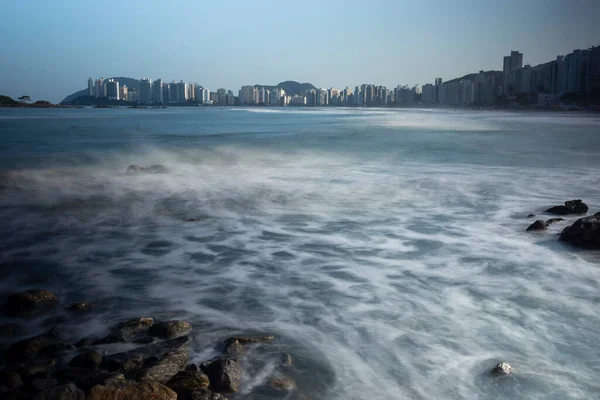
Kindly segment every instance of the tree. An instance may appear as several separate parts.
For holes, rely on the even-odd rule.
[[[31,97],[27,95],[24,95],[18,98],[18,100],[22,103],[27,103],[31,102]]]

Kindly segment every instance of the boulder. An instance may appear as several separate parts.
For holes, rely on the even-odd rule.
[[[559,236],[559,240],[579,247],[593,249],[600,249],[600,212],[592,216],[584,217],[580,218],[570,226],[565,228]]]
[[[34,400],[84,400],[85,396],[84,392],[71,383],[54,387],[37,393]]]
[[[19,370],[19,372],[23,377],[38,376],[48,376],[52,374],[58,362],[58,359],[51,359],[28,364]]]
[[[33,378],[29,380],[28,385],[36,391],[43,391],[50,388],[54,387],[58,385],[58,383],[55,379],[44,377],[33,377]]]
[[[559,215],[578,214],[585,214],[588,210],[588,205],[584,203],[579,199],[575,200],[566,201],[564,205],[558,206],[554,206],[546,210],[547,213]]]
[[[529,226],[526,230],[527,231],[533,231],[546,230],[547,228],[546,224],[544,221],[540,220],[537,220]]]
[[[227,400],[227,398],[226,398],[220,394],[211,391],[206,389],[201,389],[199,390],[195,390],[191,395],[190,399],[193,400]]]
[[[178,350],[171,351],[164,355],[164,357],[152,363],[140,373],[140,381],[154,381],[162,383],[166,383],[167,382],[180,371],[184,370],[189,358],[187,349],[176,349]]]
[[[93,369],[99,367],[102,362],[102,355],[95,351],[88,351],[79,354],[72,359],[69,364],[70,366],[77,367]]]
[[[276,376],[278,377],[273,377],[269,380],[268,385],[269,386],[274,389],[279,390],[292,390],[296,388],[296,382],[291,378],[287,376]]]
[[[201,364],[202,371],[208,376],[212,389],[219,392],[236,392],[238,391],[242,376],[242,369],[238,360],[233,358],[223,359],[219,358]]]
[[[21,377],[18,373],[14,372],[0,371],[0,387],[2,386],[11,390],[21,387],[23,385]]]
[[[507,363],[505,362],[501,362],[495,366],[491,371],[492,376],[505,376],[514,373],[514,369]]]
[[[88,302],[79,302],[81,303],[76,303],[72,305],[67,308],[71,311],[77,311],[75,312],[84,311],[88,311],[96,307],[96,305],[92,303]]]
[[[103,338],[95,342],[95,344],[107,344],[128,342],[135,338],[138,333],[147,329],[153,325],[153,318],[147,317],[137,318],[129,320],[117,326],[115,330]]]
[[[124,373],[127,375],[133,375],[140,370],[141,370],[145,362],[150,358],[150,354],[137,349],[131,351],[113,354],[104,357],[101,364],[109,371],[119,371]]]
[[[141,382],[139,383],[126,384],[122,386],[111,386],[99,385],[92,388],[88,395],[86,400],[146,400],[150,399],[155,400],[177,400],[177,394],[167,387],[157,382]]]
[[[82,348],[91,346],[95,344],[96,340],[95,340],[91,338],[83,338],[81,339],[75,343],[75,347],[78,348]]]
[[[531,213],[527,215],[527,219],[528,218],[536,217],[534,216],[536,215]]]
[[[137,165],[131,165],[126,169],[126,174],[130,175],[139,174],[162,174],[170,172],[167,168],[160,164],[156,164],[148,167],[141,167]]]
[[[140,318],[131,319],[123,323],[119,326],[118,330],[124,330],[136,332],[144,330],[152,326],[154,322],[153,318],[149,317],[144,317]]]
[[[226,347],[221,356],[224,358],[236,358],[242,356],[245,351],[245,350],[241,343],[237,340],[236,340],[226,345]]]
[[[107,344],[119,343],[128,342],[135,337],[135,332],[126,330],[121,330],[119,331],[113,332],[109,334],[103,338],[95,341],[94,344],[98,345]]]
[[[556,223],[564,221],[564,219],[562,218],[552,218],[550,219],[549,219],[545,222],[546,226],[549,226]]]
[[[2,307],[2,312],[7,315],[15,317],[32,316],[41,314],[49,310],[55,306],[58,301],[55,295],[49,291],[45,290],[28,290],[28,291],[12,294]]]
[[[152,325],[148,331],[149,335],[162,338],[169,339],[175,338],[186,334],[191,331],[192,327],[189,323],[185,321],[180,321],[175,320],[159,323]]]
[[[95,385],[103,384],[107,379],[111,378],[112,374],[106,371],[96,370],[78,367],[69,367],[57,372],[57,379],[62,383],[73,383],[79,388],[87,392]]]
[[[63,333],[57,328],[53,328],[46,333],[30,338],[22,340],[11,345],[5,352],[5,358],[10,361],[16,362],[17,361],[22,361],[34,358],[46,347],[51,348],[50,346],[61,344]],[[47,352],[51,354],[53,352]]]
[[[209,386],[209,380],[207,376],[201,372],[187,371],[180,371],[168,381],[167,386],[176,392],[178,396],[178,400],[191,400],[193,391],[200,389],[207,389]]]

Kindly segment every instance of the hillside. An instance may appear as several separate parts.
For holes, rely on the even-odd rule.
[[[455,83],[459,82],[463,80],[473,80],[478,73],[472,73],[461,77],[452,79],[442,83],[446,84]],[[486,73],[499,72],[501,71],[496,71],[493,70],[489,71],[483,71]]]
[[[125,85],[129,88],[133,88],[139,91],[139,81],[140,80],[126,77],[113,77],[111,78],[107,78],[104,80],[112,79],[119,82],[120,85]],[[70,103],[77,98],[83,96],[87,96],[88,94],[87,88],[76,92],[64,98],[61,102],[61,104]]]

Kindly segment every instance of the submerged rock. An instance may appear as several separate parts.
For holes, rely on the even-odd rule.
[[[128,342],[135,338],[138,333],[147,329],[153,325],[153,318],[146,317],[129,320],[119,325],[116,330],[101,339],[96,341],[95,344],[110,344],[115,343]]]
[[[547,213],[559,215],[578,214],[585,214],[588,210],[588,206],[579,199],[575,200],[566,201],[563,206],[554,206],[546,210]]]
[[[291,378],[287,376],[277,376],[279,377],[274,377],[269,380],[268,385],[272,388],[278,390],[292,390],[296,388],[296,382]]]
[[[96,307],[96,305],[92,303],[88,302],[79,302],[81,303],[76,303],[72,305],[67,308],[71,311],[88,311]]]
[[[247,344],[256,343],[263,343],[272,342],[275,338],[275,336],[269,335],[265,336],[255,336],[245,337],[241,336],[239,337],[237,336],[228,338],[224,343],[229,344],[235,341],[236,341],[243,345]]]
[[[190,400],[192,397],[192,392],[199,389],[207,389],[210,383],[208,378],[203,372],[185,371],[180,371],[168,381],[167,386],[176,392],[178,396],[178,400]]]
[[[226,347],[221,356],[224,358],[236,358],[242,356],[245,351],[244,347],[242,346],[238,340],[229,343]]]
[[[545,222],[546,226],[547,226],[560,222],[564,221],[564,219],[562,218],[552,218],[550,219],[549,219]]]
[[[149,335],[162,338],[169,339],[175,338],[186,334],[191,331],[192,327],[188,322],[184,321],[173,320],[173,321],[162,322],[155,324],[151,326],[148,332]]]
[[[527,215],[527,218],[536,217],[534,216],[536,215],[531,213]]]
[[[11,345],[5,352],[5,358],[10,361],[22,361],[34,358],[45,348],[53,349],[51,346],[58,345],[59,347],[63,345],[61,342],[63,334],[58,328],[53,328],[46,333],[30,338],[22,340]]]
[[[81,390],[72,383],[53,387],[37,393],[34,400],[85,400],[85,393]]]
[[[150,399],[155,400],[177,400],[177,394],[167,387],[157,382],[142,382],[140,383],[127,384],[119,387],[99,385],[92,388],[88,395],[86,400],[146,400]]]
[[[16,317],[31,316],[38,315],[48,311],[56,305],[58,301],[57,297],[52,292],[45,290],[28,290],[28,291],[12,294],[2,307],[2,312],[7,315]]]
[[[492,376],[503,376],[511,374],[515,371],[514,370],[508,363],[504,362],[501,362],[495,366],[491,371]]]
[[[226,359],[217,359],[202,363],[201,368],[204,373],[208,376],[212,388],[217,391],[222,392],[236,392],[238,391],[242,376],[242,369],[238,360],[230,358]]]
[[[537,220],[529,226],[526,230],[527,231],[533,231],[546,230],[547,228],[546,224],[544,221],[540,220]]]
[[[580,247],[592,249],[600,249],[600,212],[599,212],[592,216],[580,218],[570,226],[565,228],[559,236],[559,240]]]
[[[191,395],[190,399],[193,400],[226,400],[228,399],[220,394],[219,394],[206,389],[202,389],[198,390],[195,390]]]
[[[137,165],[130,165],[125,173],[129,175],[138,174],[162,174],[170,172],[167,168],[160,164],[156,164],[148,167],[141,167]]]

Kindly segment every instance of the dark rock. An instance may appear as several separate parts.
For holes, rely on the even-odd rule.
[[[600,212],[592,216],[580,218],[570,226],[565,228],[559,236],[559,240],[566,242],[579,247],[593,249],[600,249]]]
[[[269,380],[268,385],[272,388],[278,390],[292,390],[296,388],[296,382],[291,378],[287,376],[276,376],[278,377],[273,377]]]
[[[137,165],[130,165],[125,173],[129,175],[140,174],[162,174],[170,172],[167,168],[160,164],[156,164],[149,167],[141,167]]]
[[[547,228],[546,224],[544,221],[540,220],[537,220],[529,226],[526,230],[527,231],[533,231],[546,230]]]
[[[60,342],[58,343],[43,347],[39,352],[40,355],[60,356],[74,351],[76,350],[75,346],[71,344],[67,343]]]
[[[237,336],[228,338],[224,343],[229,344],[235,341],[237,341],[241,344],[243,345],[255,343],[265,343],[272,342],[275,338],[274,336],[269,335],[265,336],[259,336],[241,337]]]
[[[127,330],[122,330],[120,331],[112,332],[103,338],[98,340],[93,343],[97,345],[106,344],[120,343],[127,342],[131,340],[135,337],[135,332]]]
[[[89,338],[83,338],[76,343],[75,342],[75,347],[80,348],[92,346],[96,341],[95,339]]]
[[[128,380],[126,378],[124,374],[120,373],[114,373],[107,377],[101,384],[105,386],[117,387],[121,387],[121,386],[134,383],[134,381]]]
[[[199,370],[197,365],[193,363],[190,364],[189,364],[185,367],[185,371],[197,371]]]
[[[131,376],[141,370],[145,362],[150,358],[150,354],[145,353],[138,350],[134,350],[110,355],[104,357],[103,362],[104,367],[109,371],[120,371],[130,376]]]
[[[491,374],[494,376],[503,376],[511,374],[515,371],[514,370],[509,364],[505,362],[502,362],[498,364],[491,370]]]
[[[96,305],[92,303],[88,302],[79,302],[81,303],[76,303],[70,306],[68,310],[75,311],[88,311],[96,307]]]
[[[55,379],[42,377],[33,377],[33,378],[29,380],[28,385],[36,391],[41,391],[54,387],[58,385],[58,383]]]
[[[140,344],[153,344],[158,342],[159,340],[158,338],[149,336],[145,336],[135,340],[133,340],[133,343]]]
[[[48,311],[56,305],[58,300],[54,294],[46,290],[28,290],[28,291],[12,294],[2,307],[2,312],[7,315],[17,317],[38,315]]]
[[[152,317],[143,317],[139,318],[131,319],[123,323],[119,326],[118,330],[124,330],[136,332],[144,330],[152,326],[154,321]]]
[[[187,349],[179,349],[169,352],[161,359],[151,364],[143,370],[140,376],[140,381],[154,381],[162,383],[166,383],[167,382],[180,371],[184,370],[189,358]]]
[[[559,215],[578,214],[583,214],[587,213],[588,209],[587,204],[583,203],[582,200],[572,200],[565,202],[564,206],[554,206],[546,210],[547,213]]]
[[[79,389],[73,384],[67,384],[63,385],[57,386],[37,393],[34,400],[85,400],[85,395],[83,391]]]
[[[169,339],[184,335],[191,331],[192,327],[188,322],[184,321],[179,321],[175,320],[153,324],[148,331],[149,335],[164,338]]]
[[[546,226],[547,226],[560,222],[564,221],[564,219],[562,218],[552,218],[550,219],[549,219],[545,222]]]
[[[115,343],[128,342],[134,338],[138,332],[145,330],[153,325],[153,318],[144,317],[129,320],[119,325],[116,330],[112,332],[103,338],[95,342],[95,344],[110,344]]]
[[[225,349],[222,354],[223,359],[224,358],[236,358],[242,356],[245,351],[245,350],[241,343],[237,340],[234,341],[227,344]]]
[[[284,366],[289,367],[287,366],[292,366],[293,364],[292,356],[288,353],[284,353],[286,354],[282,354],[281,361],[281,365]]]
[[[92,388],[87,397],[86,400],[150,400],[177,400],[177,394],[167,387],[157,382],[141,382],[139,383],[134,383],[121,386],[111,386],[99,385]]]
[[[88,351],[79,354],[70,361],[69,365],[73,367],[77,367],[93,369],[99,367],[102,362],[102,355],[97,352],[93,351]]]
[[[23,384],[21,378],[19,374],[15,372],[11,372],[1,371],[0,374],[0,386],[3,386],[11,390],[21,387]]]
[[[5,352],[5,358],[10,361],[22,361],[34,358],[43,348],[58,344],[63,336],[62,332],[57,328],[52,328],[49,332],[30,338],[22,340],[11,345]]]
[[[206,389],[200,389],[192,392],[190,398],[192,400],[227,400],[227,398],[226,398],[220,394],[211,391]]]
[[[9,337],[13,335],[14,331],[14,326],[9,324],[2,324],[4,325],[0,325],[0,337]]]
[[[51,359],[42,361],[29,364],[25,366],[19,370],[20,374],[25,377],[35,376],[48,377],[54,370],[58,362],[58,359]]]
[[[72,367],[68,367],[68,368],[58,371],[57,376],[58,380],[62,383],[73,383],[79,388],[87,392],[94,386],[103,383],[107,378],[112,377],[110,373],[105,371],[93,370],[88,368]]]
[[[201,364],[201,369],[209,378],[212,389],[219,392],[234,392],[238,391],[242,376],[242,369],[238,360],[230,358],[228,359],[217,359]]]
[[[209,385],[209,380],[207,376],[201,372],[187,371],[180,371],[168,381],[167,386],[176,392],[178,396],[178,400],[190,400],[192,397],[192,392],[199,389],[207,389]]]
[[[529,214],[528,213],[527,218],[535,217],[535,214]]]

